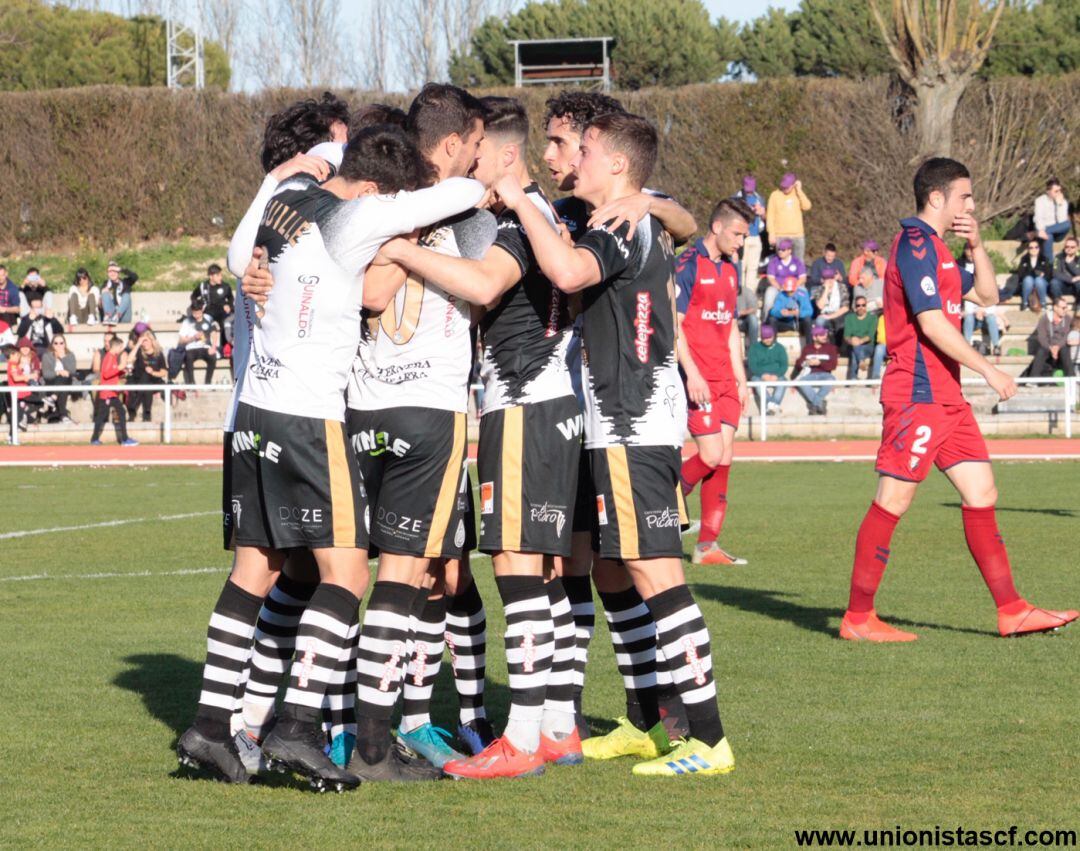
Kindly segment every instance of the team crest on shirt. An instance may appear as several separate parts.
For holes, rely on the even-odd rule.
[[[933,280],[930,276],[924,276],[921,280],[920,287],[926,296],[933,296],[936,292],[936,286]]]
[[[909,460],[909,469],[912,471],[916,470],[919,464],[921,459],[919,457],[913,456]]]
[[[480,486],[481,514],[492,514],[494,510],[494,483],[490,481],[488,482],[482,482]]]

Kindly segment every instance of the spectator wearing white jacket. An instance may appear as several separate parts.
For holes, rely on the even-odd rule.
[[[1068,202],[1065,197],[1061,183],[1057,178],[1050,178],[1046,184],[1046,192],[1035,199],[1033,216],[1035,228],[1042,243],[1042,251],[1049,264],[1053,266],[1055,251],[1055,243],[1064,239],[1071,229]]]

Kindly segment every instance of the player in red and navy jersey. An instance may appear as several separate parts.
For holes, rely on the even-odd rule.
[[[701,481],[701,524],[692,562],[696,564],[746,564],[745,560],[733,556],[717,545],[727,508],[727,487],[734,448],[734,436],[747,400],[747,387],[741,339],[737,325],[736,304],[739,288],[738,268],[730,257],[742,247],[754,214],[743,201],[725,198],[713,209],[708,233],[678,257],[676,269],[676,307],[679,317],[678,359],[684,378],[689,405],[688,426],[699,452],[685,461],[681,469],[681,485],[685,496]]]
[[[880,477],[876,496],[858,532],[848,608],[839,629],[842,639],[881,642],[913,641],[917,636],[886,625],[876,615],[873,600],[888,561],[891,535],[932,464],[942,470],[960,494],[967,545],[997,605],[999,633],[1006,636],[1053,630],[1078,618],[1077,611],[1049,611],[1032,606],[1015,590],[1009,559],[994,516],[997,492],[985,442],[960,386],[960,366],[978,372],[1003,401],[1016,394],[1016,383],[965,342],[960,330],[963,300],[990,307],[999,300],[994,270],[980,239],[968,169],[954,159],[932,158],[919,167],[913,182],[918,215],[901,221],[902,230],[894,240],[886,272],[884,306],[889,361],[882,383],[883,435],[875,466]],[[973,253],[974,275],[960,268],[941,236],[950,231],[964,239]]]

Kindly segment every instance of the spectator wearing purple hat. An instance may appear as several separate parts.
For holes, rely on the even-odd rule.
[[[798,286],[806,286],[806,268],[802,260],[793,256],[793,242],[789,239],[782,239],[777,243],[776,252],[769,260],[766,271],[768,284],[763,297],[763,305],[766,316],[770,313],[774,302],[782,287],[782,282],[791,277],[797,278]]]
[[[812,330],[812,341],[804,347],[793,367],[792,380],[799,382],[822,381],[831,382],[836,380],[833,373],[838,363],[838,349],[828,341],[829,333],[828,328],[822,325],[815,325]],[[823,415],[827,413],[826,397],[833,388],[827,385],[798,387],[799,393],[804,397],[811,415]]]
[[[878,243],[873,239],[867,239],[862,244],[862,253],[853,260],[849,269],[848,282],[850,286],[854,287],[860,283],[860,272],[865,265],[871,264],[875,271],[875,276],[879,279],[884,280],[886,265],[886,260],[880,255]]]
[[[825,269],[822,274],[822,283],[810,291],[817,313],[817,324],[826,326],[829,330],[831,340],[836,343],[841,337],[844,325],[844,320],[850,309],[850,304],[848,288],[841,278],[839,280],[834,269]]]
[[[843,262],[839,257],[836,245],[832,242],[827,242],[824,248],[823,256],[816,258],[808,269],[808,286],[812,289],[821,285],[823,272],[828,269],[832,269],[837,279],[841,281],[846,280],[846,272]]]
[[[756,178],[752,175],[745,175],[743,179],[741,188],[733,197],[743,200],[753,211],[755,216],[749,225],[749,230],[744,242],[741,261],[742,285],[755,289],[760,276],[759,272],[762,250],[762,234],[765,229],[765,212],[764,200],[757,192]]]
[[[811,202],[803,191],[801,182],[793,172],[787,172],[781,180],[779,189],[773,191],[769,196],[766,214],[770,244],[777,244],[784,238],[792,240],[794,254],[801,262],[805,258],[805,233],[803,214],[811,209]]]

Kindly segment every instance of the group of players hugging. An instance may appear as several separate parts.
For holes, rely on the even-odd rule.
[[[225,426],[224,533],[235,560],[209,621],[206,660],[196,719],[177,744],[180,762],[237,784],[264,770],[294,771],[318,789],[351,789],[364,782],[541,775],[546,765],[635,755],[633,774],[676,777],[727,774],[735,763],[719,714],[708,630],[683,574],[684,497],[700,482],[703,514],[695,564],[735,562],[716,542],[723,520],[734,436],[747,396],[741,341],[733,319],[739,283],[734,262],[754,213],[739,200],[720,200],[702,237],[676,258],[675,248],[698,229],[693,217],[670,197],[645,189],[658,155],[654,126],[604,94],[570,91],[547,101],[545,163],[564,199],[548,200],[525,162],[530,123],[521,102],[509,97],[477,98],[452,85],[427,84],[406,111],[373,104],[352,117],[333,99],[297,103],[268,120],[261,159],[268,174],[229,244],[229,268],[243,280],[234,335],[236,386]],[[593,584],[604,606],[626,695],[626,715],[605,735],[590,736],[580,703],[594,617]],[[469,567],[473,549],[490,556],[505,616],[504,645],[511,707],[497,736],[484,708],[486,612]],[[444,654],[449,655],[461,715],[456,738],[431,722],[430,703]],[[478,333],[483,389],[474,485],[470,475],[465,416]],[[880,640],[881,621],[854,608],[845,616],[845,637]],[[683,463],[681,454],[688,425],[700,451]],[[361,600],[369,586],[369,557],[378,569],[362,619]],[[934,313],[933,287],[923,283],[924,309]]]

